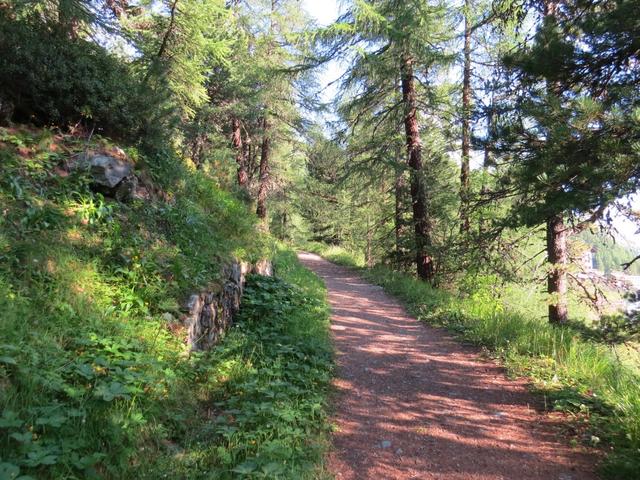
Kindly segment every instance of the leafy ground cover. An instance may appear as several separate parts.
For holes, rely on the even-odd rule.
[[[255,276],[249,277],[240,317],[223,342],[215,351],[198,359],[196,369],[201,394],[208,413],[206,422],[192,416],[195,421],[179,442],[184,451],[180,456],[167,459],[146,472],[149,478],[156,478],[155,473],[169,472],[171,478],[238,478],[293,479],[316,478],[322,476],[322,459],[329,427],[326,402],[333,363],[325,288],[318,278],[300,265],[292,252],[284,250],[277,255],[276,268],[278,278]]]
[[[485,348],[487,353],[503,362],[512,374],[530,377],[536,390],[544,396],[549,408],[567,412],[573,420],[569,434],[574,442],[584,442],[603,447],[608,456],[601,469],[606,477],[620,479],[640,478],[640,375],[620,361],[613,346],[585,337],[581,330],[571,326],[555,327],[547,323],[532,305],[520,305],[517,298],[525,295],[524,290],[500,293],[493,288],[494,282],[479,277],[455,291],[436,289],[408,274],[395,271],[385,266],[377,266],[372,269],[361,269],[361,273],[366,279],[383,287],[389,293],[401,300],[411,314],[422,321],[449,329],[465,340]],[[325,247],[316,244],[312,249],[336,263],[357,268],[363,265],[361,259],[337,247]]]
[[[133,148],[126,149],[141,177],[157,191],[151,198],[122,204],[92,191],[86,174],[66,168],[70,158],[87,149],[111,149],[108,140],[95,137],[91,142],[53,131],[25,128],[0,129],[0,384],[0,478],[161,478],[161,466],[175,478],[230,478],[241,473],[232,472],[252,456],[259,457],[258,471],[264,471],[262,460],[288,458],[301,470],[299,442],[310,442],[322,424],[321,386],[328,375],[330,356],[319,345],[306,350],[289,338],[302,339],[314,324],[320,344],[326,320],[321,287],[287,259],[281,272],[307,283],[308,292],[273,281],[263,285],[273,295],[252,308],[265,317],[263,323],[247,313],[246,328],[234,330],[224,347],[209,356],[189,355],[178,319],[185,295],[216,281],[221,265],[233,257],[252,260],[274,253],[270,239],[256,232],[255,221],[245,205],[204,173],[190,168],[168,150],[142,156]],[[287,382],[299,382],[283,370],[298,359],[303,370],[291,371],[291,375],[308,375],[299,391]],[[257,279],[249,289],[248,306],[261,287]],[[277,439],[296,437],[285,445],[294,452],[282,453]],[[208,448],[190,451],[194,436]],[[275,431],[260,427],[262,420],[273,422]],[[271,375],[258,384],[258,374]],[[286,408],[275,412],[282,401]],[[289,306],[277,305],[284,298]]]

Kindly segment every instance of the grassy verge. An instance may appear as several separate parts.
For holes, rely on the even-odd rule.
[[[336,245],[327,245],[316,242],[307,242],[296,247],[302,250],[320,255],[324,258],[336,264],[349,267],[362,268],[365,266],[365,258],[363,254],[356,253]]]
[[[502,361],[512,374],[528,376],[554,409],[567,412],[573,417],[575,432],[572,442],[584,442],[604,447],[608,456],[602,467],[603,474],[608,477],[623,480],[640,478],[640,378],[637,371],[626,366],[618,359],[614,347],[584,338],[580,332],[569,327],[559,328],[549,325],[530,305],[524,309],[515,299],[518,293],[511,291],[497,299],[491,282],[480,279],[464,295],[431,288],[409,275],[394,271],[382,265],[371,269],[361,269],[362,276],[379,285],[403,302],[411,314],[423,321],[449,329],[465,340],[486,348],[489,353]],[[354,267],[362,267],[361,259],[340,248],[313,245],[312,250],[339,264]],[[520,290],[520,297],[531,296]]]
[[[320,472],[328,424],[326,414],[326,402],[332,366],[332,352],[328,334],[328,313],[324,287],[317,277],[300,266],[292,252],[284,251],[279,253],[276,260],[277,278],[255,276],[249,277],[240,317],[221,345],[212,352],[194,359],[194,381],[191,390],[198,392],[202,413],[190,412],[182,436],[172,439],[180,455],[160,457],[153,467],[141,469],[143,478],[156,478],[167,473],[170,478],[239,478],[294,479],[317,478]]]
[[[280,261],[282,274],[304,284],[305,291],[276,282],[263,286],[273,297],[248,310],[245,327],[232,331],[223,347],[208,355],[189,355],[184,341],[186,333],[177,321],[185,295],[215,281],[222,264],[235,256],[250,261],[272,252],[269,239],[256,233],[253,217],[242,202],[220,188],[211,177],[189,168],[168,151],[145,157],[130,149],[137,170],[158,193],[147,200],[123,204],[93,193],[84,174],[64,169],[69,157],[88,148],[112,148],[106,139],[82,140],[44,129],[0,129],[0,361],[0,479],[29,478],[114,478],[230,478],[244,475],[233,469],[256,457],[255,477],[277,478],[281,462],[286,474],[312,464],[317,457],[300,451],[302,441],[309,450],[322,424],[322,385],[329,373],[328,346],[322,342],[326,319],[321,285],[283,254]],[[291,362],[298,362],[304,371],[293,369],[291,375],[306,375],[303,386],[297,387],[302,381],[287,377]],[[249,289],[249,300],[262,289],[257,283]],[[275,409],[280,402],[287,407],[281,419]],[[309,338],[309,348],[298,345]]]

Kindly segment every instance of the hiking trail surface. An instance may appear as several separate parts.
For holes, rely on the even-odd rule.
[[[480,358],[477,349],[461,345],[442,330],[431,328],[408,316],[402,307],[376,286],[367,283],[351,270],[333,264],[314,254],[300,253],[301,262],[325,280],[332,312],[332,330],[337,356],[337,371],[334,422],[338,427],[332,436],[333,447],[328,459],[328,470],[340,480],[360,479],[447,479],[564,480],[595,479],[595,457],[581,448],[571,448],[559,433],[559,420],[540,412],[541,400],[527,391],[525,380],[509,380],[500,366]]]

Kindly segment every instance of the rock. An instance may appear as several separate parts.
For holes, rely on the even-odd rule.
[[[116,188],[123,180],[131,175],[134,166],[129,162],[115,157],[101,154],[87,154],[81,156],[78,162],[78,167],[89,171],[95,184],[111,189]]]
[[[135,198],[143,199],[144,197],[139,194],[138,184],[138,180],[135,175],[131,175],[124,178],[117,186],[115,190],[115,198],[119,201],[125,202]]]
[[[225,266],[221,271],[222,278],[220,284],[213,284],[208,287],[207,291],[191,295],[183,306],[183,311],[187,314],[182,318],[188,330],[187,342],[193,352],[212,349],[233,322],[233,318],[239,312],[246,274],[251,271],[264,275],[273,275],[273,268],[271,262],[267,260],[263,260],[252,266],[245,262],[234,262]]]
[[[265,259],[257,261],[254,267],[252,273],[253,273],[265,276],[273,276],[273,266],[270,260]]]
[[[230,267],[230,277],[231,281],[235,283],[236,285],[240,285],[242,281],[242,270],[241,266],[239,262],[233,262]]]

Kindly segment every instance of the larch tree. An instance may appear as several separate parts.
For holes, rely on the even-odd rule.
[[[434,219],[429,209],[428,195],[430,171],[426,168],[423,141],[424,130],[421,115],[428,106],[433,93],[430,83],[438,73],[440,67],[451,59],[447,51],[447,43],[450,39],[448,11],[444,4],[419,1],[374,0],[355,2],[350,11],[341,18],[328,32],[338,46],[332,49],[352,57],[353,62],[345,77],[343,88],[350,112],[349,118],[354,124],[367,117],[378,122],[394,113],[400,112],[406,152],[406,164],[409,172],[416,269],[419,278],[434,283],[436,274],[433,246]],[[426,157],[431,159],[431,152],[426,152]]]

